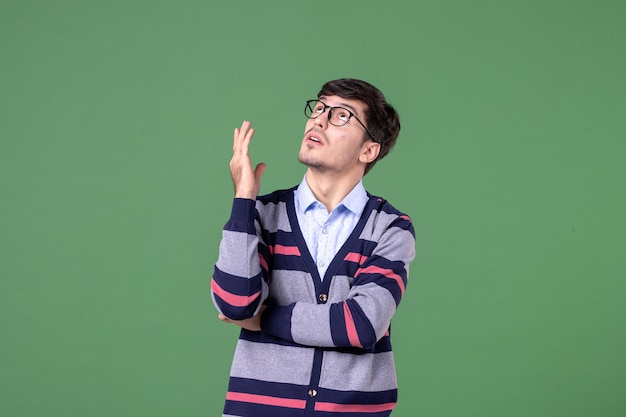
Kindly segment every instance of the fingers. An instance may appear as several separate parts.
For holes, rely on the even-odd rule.
[[[260,181],[266,167],[265,163],[260,163],[253,168],[249,154],[249,146],[255,132],[249,121],[243,121],[241,127],[234,129],[233,156],[230,163],[231,175],[235,190],[235,198],[257,199],[256,198],[260,190]]]
[[[254,135],[254,130],[251,126],[251,123],[248,121],[243,121],[240,128],[235,128],[234,133],[233,152],[238,155],[247,154],[249,146],[251,140]]]

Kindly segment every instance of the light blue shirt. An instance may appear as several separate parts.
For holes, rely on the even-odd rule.
[[[341,247],[345,242],[358,222],[367,203],[368,197],[361,180],[345,198],[329,214],[325,205],[317,200],[308,185],[305,177],[298,187],[294,192],[294,203],[298,221],[310,253],[318,268],[319,273],[322,280],[329,265]]]

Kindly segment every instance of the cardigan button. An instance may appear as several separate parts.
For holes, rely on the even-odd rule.
[[[314,389],[310,389],[308,393],[310,397],[314,397],[317,396],[317,391]]]
[[[319,297],[320,302],[322,303],[326,303],[328,299],[328,298],[327,294],[320,294]]]

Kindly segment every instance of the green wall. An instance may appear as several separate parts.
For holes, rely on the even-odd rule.
[[[262,192],[297,184],[305,171],[296,159],[305,121],[301,108],[326,80],[347,76],[366,79],[382,89],[401,114],[403,128],[397,147],[364,179],[368,191],[384,196],[413,217],[417,235],[417,257],[411,268],[410,285],[393,324],[401,395],[395,416],[616,417],[626,415],[626,260],[626,230],[625,3],[618,1],[323,1],[55,1],[0,0],[0,415],[13,417],[62,416],[216,416],[221,410],[237,330],[218,321],[208,291],[221,228],[227,218],[233,192],[228,170],[233,128],[248,118],[256,128],[252,157],[268,164]]]

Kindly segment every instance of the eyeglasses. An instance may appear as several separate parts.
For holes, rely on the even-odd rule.
[[[335,106],[330,106],[319,100],[308,100],[305,106],[304,113],[308,119],[315,119],[325,113],[326,109],[328,109],[328,114],[327,116],[330,124],[340,127],[346,125],[353,116],[365,130],[373,141],[378,142],[359,118],[351,111],[343,107]]]

